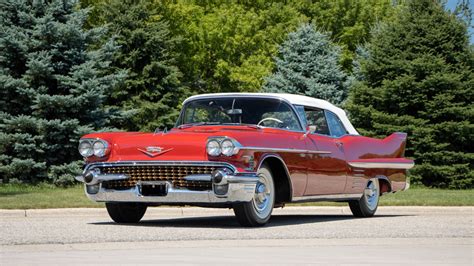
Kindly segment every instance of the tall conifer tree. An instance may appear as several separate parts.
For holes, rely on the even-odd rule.
[[[175,56],[174,51],[178,36],[171,36],[168,23],[160,17],[153,2],[140,0],[111,0],[96,6],[96,14],[100,14],[100,20],[94,22],[99,24],[108,23],[110,30],[110,35],[114,37],[120,47],[111,64],[111,71],[125,69],[129,72],[122,86],[116,87],[109,103],[128,113],[127,118],[114,124],[118,127],[130,130],[152,131],[159,127],[173,127],[180,112],[180,105],[189,92],[181,83],[181,73],[175,62]]]
[[[276,59],[276,72],[268,78],[263,90],[267,92],[283,92],[297,94],[301,94],[313,97],[327,100],[335,104],[341,104],[347,96],[349,82],[347,77],[339,65],[340,53],[340,48],[331,42],[328,36],[315,30],[311,24],[304,24],[296,31],[289,34],[288,38],[280,47],[280,51],[279,55]]]
[[[408,131],[409,137],[406,155],[416,159],[416,166],[411,172],[414,181],[438,187],[463,188],[472,188],[474,179],[474,146],[471,142],[474,138],[474,53],[469,45],[466,25],[454,15],[447,12],[439,2],[431,0],[409,1],[407,8],[403,10],[395,21],[379,25],[375,30],[365,50],[368,54],[360,60],[358,76],[362,79],[351,91],[348,107],[355,126],[364,134],[382,137],[394,131]]]
[[[103,108],[103,104],[114,85],[123,78],[123,74],[104,74],[104,70],[108,68],[112,55],[117,48],[111,40],[96,49],[91,46],[105,34],[105,28],[83,29],[83,25],[87,17],[87,10],[77,8],[76,1],[69,0],[37,1],[15,0],[5,0],[0,2],[0,95],[0,174],[4,182],[14,178],[23,181],[39,181],[50,177],[54,182],[65,184],[73,181],[72,175],[80,172],[80,163],[77,149],[78,139],[83,134],[106,126],[110,113]]]

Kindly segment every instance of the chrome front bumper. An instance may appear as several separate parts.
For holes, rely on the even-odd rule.
[[[259,179],[256,173],[236,173],[229,171],[223,171],[220,179],[213,179],[211,175],[186,176],[184,179],[196,179],[212,181],[212,190],[193,190],[184,188],[174,187],[172,183],[167,181],[140,181],[133,187],[126,189],[110,189],[102,186],[102,182],[114,180],[127,180],[128,176],[120,174],[114,174],[116,175],[96,173],[92,171],[94,167],[86,167],[82,176],[76,176],[77,180],[85,183],[85,192],[88,198],[94,201],[101,202],[129,202],[187,204],[227,203],[248,202],[252,200],[254,196],[257,183]],[[155,196],[143,195],[142,190],[142,185],[152,185],[154,184],[159,185],[166,189],[162,196]],[[224,194],[219,188],[225,187]]]
[[[141,195],[138,185],[133,188],[125,190],[117,190],[100,188],[96,194],[89,194],[86,186],[85,188],[86,194],[91,200],[99,202],[133,202],[156,203],[223,203],[248,202],[252,200],[255,192],[256,182],[252,181],[253,182],[237,183],[229,183],[228,192],[224,195],[216,195],[213,190],[207,191],[196,191],[185,189],[176,189],[170,186],[169,186],[165,196],[145,196]]]

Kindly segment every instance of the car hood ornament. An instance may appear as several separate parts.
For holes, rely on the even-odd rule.
[[[138,148],[137,148],[139,151],[151,157],[155,157],[159,155],[163,154],[172,150],[174,149],[172,148],[164,149],[163,147],[153,146],[149,146],[144,149]]]

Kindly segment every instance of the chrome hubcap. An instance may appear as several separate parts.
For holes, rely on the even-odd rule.
[[[269,211],[271,203],[272,197],[272,192],[268,183],[269,182],[266,176],[262,174],[260,174],[260,178],[257,184],[253,201],[254,205],[256,211],[259,216],[265,217]]]
[[[378,184],[378,180],[373,179],[371,180],[370,180],[364,192],[365,194],[365,198],[367,205],[370,210],[375,210],[378,204],[379,192]]]

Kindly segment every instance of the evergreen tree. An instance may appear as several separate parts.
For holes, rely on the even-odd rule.
[[[375,29],[366,49],[367,55],[360,59],[360,74],[362,78],[351,91],[347,107],[355,125],[362,133],[373,136],[383,137],[395,131],[403,131],[409,134],[406,155],[416,159],[416,167],[410,172],[413,181],[436,187],[465,188],[472,188],[474,179],[473,161],[474,117],[474,74],[473,70],[474,54],[469,46],[466,25],[454,15],[445,11],[443,5],[438,2],[430,0],[409,1],[407,7],[394,22],[382,24]]]
[[[77,8],[76,2],[71,0],[38,1],[16,0],[5,0],[0,2],[0,89],[0,174],[4,182],[14,178],[22,181],[35,182],[49,178],[59,184],[66,184],[73,181],[72,176],[80,172],[80,157],[77,151],[78,138],[83,134],[106,126],[110,113],[102,108],[103,103],[113,86],[122,79],[122,74],[102,74],[109,64],[116,47],[113,42],[109,41],[97,49],[90,50],[93,44],[106,33],[104,27],[83,31],[83,25],[87,17],[87,10]]]
[[[111,67],[113,71],[127,68],[128,74],[124,83],[116,88],[108,104],[115,105],[128,113],[127,118],[114,124],[118,127],[131,130],[153,131],[158,127],[173,127],[179,114],[181,103],[188,94],[189,89],[182,86],[180,80],[182,75],[175,63],[173,51],[178,38],[170,35],[168,23],[162,20],[150,1],[132,0],[113,0],[104,2],[98,6],[96,13],[100,14],[101,21],[97,23],[108,23],[110,30],[120,48],[114,57]]]
[[[276,72],[268,78],[263,90],[267,92],[282,92],[305,95],[326,100],[335,104],[341,104],[347,96],[349,82],[347,76],[341,69],[339,65],[340,53],[340,48],[331,42],[328,36],[315,30],[310,24],[304,24],[294,32],[289,34],[288,39],[281,45],[279,57],[276,58]]]

